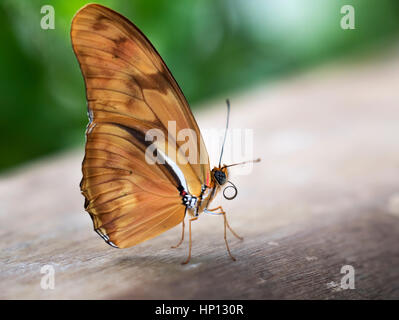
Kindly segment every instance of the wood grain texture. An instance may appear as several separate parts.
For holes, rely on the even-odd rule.
[[[232,97],[231,128],[254,128],[256,153],[262,160],[251,175],[237,175],[238,169],[232,169],[230,178],[240,189],[237,198],[230,202],[219,197],[215,201],[227,210],[231,226],[246,239],[242,243],[229,234],[232,253],[237,257],[236,263],[230,260],[223,245],[223,218],[204,215],[193,224],[193,257],[189,265],[179,265],[187,253],[187,241],[178,249],[169,248],[179,240],[180,228],[176,227],[156,238],[129,249],[112,249],[93,232],[90,219],[84,210],[79,188],[82,151],[68,153],[46,159],[2,176],[0,183],[0,298],[79,299],[119,298],[216,299],[288,299],[399,299],[399,115],[398,102],[399,52],[394,52],[391,56],[347,66],[335,65],[259,88],[240,96]],[[202,129],[222,127],[220,119],[225,119],[225,105],[219,100],[196,118]],[[342,265],[353,265],[356,273],[354,290],[343,290],[339,287]],[[47,263],[55,267],[55,290],[42,290],[40,268]],[[210,151],[211,161],[216,162],[218,157]]]

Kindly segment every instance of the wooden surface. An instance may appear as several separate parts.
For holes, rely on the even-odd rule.
[[[83,198],[79,192],[81,149],[42,160],[2,176],[0,182],[0,299],[96,299],[100,298],[193,299],[276,299],[280,298],[317,299],[366,299],[399,298],[399,92],[397,87],[399,74],[399,53],[352,65],[335,65],[280,81],[231,98],[232,103],[231,128],[254,128],[256,150],[254,156],[263,158],[252,174],[230,177],[239,189],[239,196],[231,202],[220,198],[214,202],[225,206],[232,227],[246,239],[242,243],[228,234],[232,251],[237,258],[236,263],[230,260],[224,247],[222,217],[203,215],[193,226],[193,257],[189,265],[180,265],[187,255],[187,241],[179,249],[171,249],[181,236],[179,226],[156,238],[130,249],[119,250],[109,247],[93,232],[90,217],[83,211]],[[221,99],[211,104],[211,108],[195,114],[202,129],[224,127],[225,107]],[[352,265],[355,270],[355,290],[342,290],[339,285],[342,276],[340,272],[342,265]],[[55,269],[55,290],[43,290],[40,286],[41,277],[40,268],[51,264]]]

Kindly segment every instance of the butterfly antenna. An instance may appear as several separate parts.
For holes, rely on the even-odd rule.
[[[222,156],[223,156],[224,147],[226,139],[229,122],[230,110],[230,104],[229,99],[226,99],[227,109],[227,116],[225,132],[224,138],[222,146],[221,151],[219,162],[219,169],[221,165]]]
[[[262,161],[260,160],[262,159],[258,158],[254,160],[246,161],[242,162],[229,165],[226,165],[222,167],[224,168],[230,167],[234,166],[241,165],[248,163],[256,163]]]

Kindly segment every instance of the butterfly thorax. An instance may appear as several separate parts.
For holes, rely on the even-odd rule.
[[[211,190],[208,186],[204,185],[203,185],[201,189],[201,193],[197,196],[192,195],[187,192],[184,190],[180,192],[180,194],[182,198],[182,202],[186,207],[187,212],[192,216],[194,217],[199,216],[199,215],[210,201],[212,196],[212,194]]]
[[[182,197],[182,201],[184,205],[185,205],[187,209],[193,209],[197,207],[198,198],[190,194],[183,190],[180,194]]]
[[[216,195],[219,189],[218,187],[223,185],[226,183],[228,174],[227,168],[221,167],[215,167],[211,173],[211,180],[209,185],[203,185],[201,189],[201,193],[197,196],[192,195],[184,190],[181,191],[182,201],[186,207],[188,213],[192,216],[197,216],[203,212],[209,205]]]

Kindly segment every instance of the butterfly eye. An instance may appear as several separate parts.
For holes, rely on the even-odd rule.
[[[238,192],[237,188],[236,187],[232,182],[228,181],[227,182],[231,184],[232,185],[230,185],[223,189],[223,194],[224,198],[228,200],[232,200],[237,196]],[[226,191],[231,188],[232,188],[234,193],[232,194],[234,195],[230,196],[226,195]]]
[[[224,172],[220,171],[216,171],[214,174],[214,176],[219,185],[222,185],[226,183],[226,176]]]

